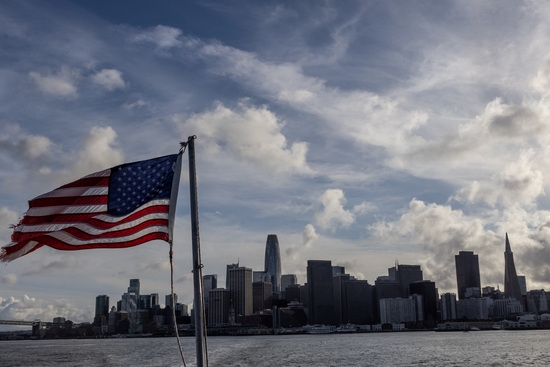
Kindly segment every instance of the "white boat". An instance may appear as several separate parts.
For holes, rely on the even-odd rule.
[[[307,325],[304,329],[305,329],[307,334],[327,334],[334,333],[335,331],[334,327],[324,325],[316,324],[312,326]]]
[[[353,333],[357,332],[357,326],[352,324],[347,323],[349,324],[338,326],[335,331],[337,333]]]

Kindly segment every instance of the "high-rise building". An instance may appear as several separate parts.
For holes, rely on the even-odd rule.
[[[350,275],[337,272],[335,276],[334,269],[335,268],[333,265],[333,289],[334,295],[333,299],[334,305],[334,320],[335,324],[343,324],[344,300],[344,283],[351,279]]]
[[[99,295],[96,297],[95,312],[95,316],[98,316],[103,315],[107,318],[108,318],[109,310],[109,297],[106,295]]]
[[[424,323],[424,327],[432,328],[436,326],[438,320],[437,307],[438,296],[436,287],[434,282],[427,280],[413,282],[409,286],[410,290],[410,294],[416,294],[422,296],[422,311]]]
[[[226,267],[226,287],[224,288],[228,289],[230,288],[229,283],[229,271],[232,269],[238,268],[239,266],[239,264],[237,263],[235,264],[227,264]]]
[[[210,302],[208,312],[208,326],[214,326],[229,323],[230,297],[230,291],[222,288],[217,288],[209,291],[209,298]]]
[[[284,292],[288,286],[297,284],[297,278],[295,274],[283,274],[281,277],[281,291]]]
[[[256,313],[267,309],[270,310],[272,309],[273,301],[273,295],[272,284],[267,282],[252,282],[253,290],[253,312]]]
[[[518,300],[521,304],[522,300],[522,293],[515,266],[514,261],[513,254],[509,241],[507,233],[506,234],[506,240],[504,257],[505,259],[504,289],[504,294],[506,298],[512,298]]]
[[[279,246],[277,235],[273,234],[269,234],[267,238],[265,250],[265,264],[264,271],[270,275],[270,281],[273,286],[273,292],[281,292],[281,264]]]
[[[135,294],[139,296],[140,292],[140,280],[138,279],[130,279],[130,285],[128,288],[128,293],[130,293]]]
[[[458,255],[455,255],[455,260],[457,283],[458,296],[459,300],[470,298],[466,296],[468,292],[471,297],[477,298],[481,297],[481,288],[478,255],[476,255],[471,251],[460,251]]]
[[[350,323],[359,325],[363,324],[375,324],[374,301],[374,287],[369,284],[367,280],[359,280],[351,279],[344,282],[343,285],[342,323]]]
[[[252,269],[244,267],[236,267],[228,270],[229,289],[231,297],[231,303],[235,312],[235,317],[246,316],[253,314],[253,300],[252,277]]]
[[[456,299],[456,295],[453,293],[445,293],[441,295],[440,303],[441,317],[441,321],[452,321],[457,319]]]
[[[308,306],[309,310],[309,322],[313,324],[335,325],[334,314],[333,285],[332,268],[331,261],[319,260],[308,260],[307,265]]]
[[[409,290],[409,285],[414,282],[421,281],[423,280],[423,274],[420,265],[407,265],[397,264],[397,277],[401,285],[402,293],[402,297],[405,298],[410,295]]]
[[[206,311],[208,309],[209,301],[209,291],[217,288],[217,277],[216,273],[211,275],[204,275],[203,278],[203,291],[204,307]]]
[[[172,298],[172,294],[166,295],[165,298],[165,307],[169,307],[172,308],[173,306],[174,305],[178,303],[178,299],[177,294],[174,293],[173,301]]]

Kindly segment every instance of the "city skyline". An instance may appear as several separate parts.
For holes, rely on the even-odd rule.
[[[550,42],[549,7],[544,2],[504,0],[496,9],[494,3],[366,1],[288,2],[269,3],[243,0],[230,4],[196,1],[157,3],[141,0],[126,2],[67,0],[25,0],[0,4],[1,33],[0,103],[0,242],[9,244],[12,228],[26,212],[28,200],[85,175],[116,165],[176,153],[180,142],[195,134],[203,273],[219,275],[218,284],[224,284],[226,264],[235,263],[263,272],[266,234],[278,234],[282,274],[296,274],[299,283],[305,282],[307,259],[329,259],[360,280],[373,281],[395,263],[421,265],[424,277],[435,282],[441,292],[455,291],[454,254],[470,250],[479,256],[480,282],[504,288],[502,240],[508,232],[518,273],[525,275],[528,289],[550,288],[550,189],[549,128],[550,62],[546,45]],[[94,312],[92,299],[99,293],[114,297],[128,279],[141,278],[156,292],[168,294],[169,246],[156,240],[132,249],[65,252],[42,248],[0,268],[0,316],[23,318],[31,314],[48,319],[62,313],[72,320],[85,320]],[[174,237],[175,287],[181,301],[190,305],[192,296],[188,177],[182,169]]]

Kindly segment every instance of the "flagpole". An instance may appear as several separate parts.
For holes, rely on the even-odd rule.
[[[190,203],[191,213],[192,237],[193,270],[194,290],[194,310],[195,326],[197,367],[207,367],[208,363],[206,345],[206,335],[204,315],[202,274],[202,264],[200,254],[200,240],[199,231],[198,210],[197,187],[196,176],[195,157],[194,140],[196,136],[188,136],[187,146],[189,158]]]

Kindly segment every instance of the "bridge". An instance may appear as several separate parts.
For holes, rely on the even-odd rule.
[[[24,320],[0,320],[0,325],[6,325],[27,326],[32,326],[40,324],[44,327],[49,327],[54,325],[54,323],[52,322],[43,322],[39,320],[30,321]]]

